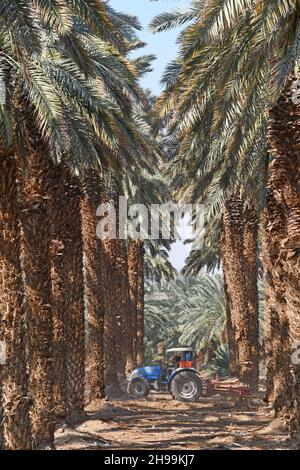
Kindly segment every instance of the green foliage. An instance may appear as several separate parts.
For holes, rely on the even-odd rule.
[[[186,295],[182,310],[184,316],[183,325],[184,325],[181,337],[181,342],[192,346],[198,351],[203,349],[207,349],[213,339],[221,339],[226,330],[226,310],[222,274],[217,274],[213,275],[203,274],[193,281],[190,281],[190,285]]]
[[[221,338],[225,328],[226,322],[225,302],[221,275],[202,274],[198,277],[179,277],[172,281],[155,284],[146,284],[145,309],[146,343],[149,358],[155,354],[155,347],[159,342],[164,341],[168,347],[185,346],[193,347],[197,351],[203,348],[208,349],[212,338]]]
[[[299,2],[295,0],[267,0],[260,2],[253,0],[193,0],[187,10],[161,14],[151,22],[151,28],[156,33],[182,24],[189,23],[179,37],[179,55],[170,64],[162,79],[166,89],[159,100],[159,112],[167,127],[168,137],[178,142],[176,154],[170,165],[170,174],[178,199],[190,202],[204,202],[208,219],[215,217],[219,213],[225,199],[233,190],[239,190],[245,199],[250,198],[257,201],[259,206],[263,206],[268,166],[267,147],[267,127],[268,107],[276,101],[287,77],[298,64],[300,40]]]
[[[221,273],[210,274],[202,272],[197,276],[179,277],[167,282],[153,283],[147,282],[145,292],[145,339],[146,359],[151,362],[157,353],[157,345],[163,341],[167,347],[193,347],[197,354],[201,353],[201,359],[204,370],[217,373],[225,376],[228,369],[228,348],[226,342],[226,313],[225,296],[223,286],[223,277]],[[264,326],[263,317],[263,283],[260,279],[259,284],[260,318],[260,342],[263,343],[263,330]]]
[[[86,165],[105,166],[115,171],[136,171],[145,166],[146,156],[151,162],[155,161],[157,151],[149,137],[140,132],[133,116],[133,108],[139,106],[142,110],[147,104],[147,98],[138,85],[138,80],[152,57],[147,58],[136,66],[128,57],[129,50],[141,46],[135,32],[140,26],[136,18],[115,11],[105,3],[97,1],[33,0],[27,2],[5,1],[0,6],[0,77],[6,87],[6,102],[0,105],[0,147],[20,146],[24,148],[34,133],[49,146],[49,155],[58,163],[63,155],[77,173]]]
[[[218,344],[214,352],[214,356],[209,363],[204,365],[203,370],[209,375],[217,375],[221,377],[226,377],[228,374],[230,365],[229,360],[229,352],[227,344]]]

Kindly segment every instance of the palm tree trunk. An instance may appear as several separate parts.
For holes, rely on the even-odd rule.
[[[84,407],[85,375],[85,329],[84,304],[83,250],[82,232],[81,215],[81,203],[82,195],[79,181],[76,177],[72,176],[67,166],[64,166],[64,176],[66,184],[65,191],[65,231],[64,238],[65,242],[64,255],[64,259],[66,274],[66,282],[65,287],[67,294],[67,306],[65,314],[65,333],[67,346],[66,355],[67,408],[66,413],[67,421],[71,423],[76,423],[85,418]]]
[[[114,307],[115,279],[116,262],[113,241],[108,238],[102,241],[103,251],[104,280],[105,294],[104,298],[105,300],[104,334],[105,362],[105,383],[108,393],[115,389],[119,389],[119,381],[117,373],[117,343],[119,340],[117,332],[118,325],[117,324],[117,314]]]
[[[114,207],[116,215],[116,239],[111,239],[108,237],[102,241],[105,262],[104,264],[106,276],[106,291],[105,341],[106,384],[112,389],[117,389],[120,385],[126,387],[126,371],[131,369],[134,361],[133,352],[132,330],[131,328],[132,312],[130,296],[128,269],[128,257],[127,248],[125,240],[119,238],[119,195],[116,188],[111,187],[108,192],[107,187],[104,192],[103,203],[109,203]],[[116,186],[112,181],[111,186]]]
[[[286,220],[286,237],[282,242],[280,249],[280,259],[282,260],[285,283],[285,293],[287,305],[287,313],[290,325],[290,335],[292,344],[299,344],[300,340],[300,222],[300,156],[299,152],[300,144],[300,106],[297,100],[293,100],[293,82],[300,77],[290,76],[277,103],[270,109],[269,142],[274,159],[270,166],[270,175],[269,186],[276,192],[284,208]],[[300,361],[294,361],[293,366],[296,387],[295,394],[297,405],[292,419],[295,429],[294,433],[300,443]]]
[[[132,307],[131,303],[129,279],[128,266],[128,252],[126,240],[119,238],[114,241],[116,253],[116,278],[117,298],[119,305],[118,309],[120,313],[119,319],[120,323],[120,328],[121,344],[120,353],[124,358],[120,371],[120,376],[126,379],[126,372],[132,370],[134,362],[132,319]],[[120,213],[119,198],[119,194],[117,191],[114,200],[116,210],[117,222],[117,233],[119,233],[119,217]]]
[[[238,372],[237,361],[237,350],[235,338],[234,321],[232,317],[232,305],[227,277],[229,273],[229,267],[227,261],[227,253],[228,249],[226,245],[226,241],[224,225],[223,217],[222,216],[221,227],[221,238],[220,242],[221,246],[221,255],[223,271],[224,285],[225,300],[226,304],[227,332],[227,339],[229,354],[229,365],[230,375],[236,376]]]
[[[55,415],[60,418],[65,418],[66,414],[66,351],[65,328],[65,314],[67,306],[66,297],[67,293],[65,289],[66,278],[64,258],[65,252],[65,182],[64,178],[63,167],[51,165],[49,177],[50,195],[51,239],[51,271],[53,306],[53,359],[54,375],[53,394]]]
[[[3,450],[4,450],[4,439],[3,420],[3,415],[2,396],[2,390],[3,370],[3,366],[0,362],[0,451]],[[0,341],[3,341],[3,338],[1,334],[0,335]],[[1,318],[0,319],[2,322]]]
[[[115,268],[113,272],[113,281],[115,298],[109,300],[115,312],[116,318],[116,328],[115,337],[116,341],[115,345],[117,358],[116,363],[118,378],[121,388],[124,388],[126,380],[126,370],[127,348],[127,336],[125,314],[125,305],[123,305],[123,296],[124,280],[122,275],[124,267],[123,266],[123,255],[122,257],[123,244],[121,240],[112,240],[113,249],[115,258],[114,263]]]
[[[33,439],[35,448],[44,448],[53,447],[55,422],[53,415],[53,368],[52,345],[53,338],[52,317],[52,296],[50,266],[50,249],[49,200],[48,183],[49,169],[47,149],[35,142],[35,150],[31,149],[28,159],[28,174],[23,179],[22,194],[23,198],[22,223],[22,237],[23,261],[25,276],[25,283],[28,313],[29,364],[29,383],[32,400],[31,417]]]
[[[136,320],[137,326],[137,331],[136,333],[137,337],[136,341],[137,349],[137,363],[143,366],[144,360],[144,334],[145,330],[144,321],[144,244],[142,240],[137,240],[138,273],[137,286],[137,316]]]
[[[144,362],[144,243],[140,240],[131,240],[128,247],[128,261],[129,283],[131,306],[131,314],[129,321],[131,324],[132,333],[131,338],[133,361],[133,367],[138,364],[142,365]]]
[[[251,353],[252,367],[250,384],[252,391],[258,391],[259,381],[259,359],[260,355],[259,340],[259,311],[258,288],[258,221],[256,209],[254,205],[248,205],[244,211],[244,251],[246,271],[246,276],[248,299],[248,307],[250,318],[250,331]]]
[[[226,259],[225,266],[229,268],[226,274],[226,278],[228,285],[228,292],[231,299],[232,311],[232,315],[235,332],[235,337],[237,345],[238,358],[239,378],[245,383],[249,384],[251,379],[251,371],[252,363],[250,333],[250,326],[246,277],[246,270],[244,256],[243,214],[242,205],[240,198],[233,195],[226,203],[224,213],[223,222],[226,251],[225,255]]]
[[[21,254],[21,241],[19,219],[19,209],[16,160],[14,156],[1,152],[0,157],[0,301],[1,323],[1,338],[5,346],[5,364],[0,365],[1,371],[2,404],[3,420],[2,426],[6,449],[14,450],[31,448],[31,439],[27,387],[25,336],[24,286],[22,277]]]
[[[119,332],[119,355],[123,357],[125,361],[119,362],[120,368],[119,367],[120,379],[125,378],[125,372],[132,369],[134,361],[133,350],[133,342],[132,338],[133,334],[132,327],[132,315],[130,293],[128,271],[128,257],[126,244],[125,240],[119,239],[121,240],[114,240],[116,259],[116,278],[115,282],[118,307],[119,314],[118,319],[120,323]]]
[[[287,306],[286,301],[282,261],[280,258],[280,246],[282,242],[286,237],[286,225],[284,212],[282,206],[278,202],[273,192],[269,189],[267,195],[266,206],[264,216],[263,257],[265,284],[265,349],[267,373],[267,396],[268,402],[274,406],[276,415],[283,416],[288,420],[292,407],[293,396],[292,389],[293,380],[291,372],[291,347],[289,333],[289,324],[287,314]]]
[[[104,346],[105,368],[105,382],[107,394],[119,392],[120,383],[117,372],[118,368],[118,356],[117,345],[120,340],[118,332],[118,309],[115,304],[116,300],[115,290],[116,291],[115,281],[116,277],[116,258],[114,240],[109,237],[109,225],[106,223],[105,230],[107,236],[102,239],[103,271],[104,297],[105,305],[104,328]],[[113,200],[111,194],[110,182],[102,181],[102,204],[113,204]],[[107,216],[108,212],[104,214]]]
[[[136,240],[130,240],[128,247],[128,262],[129,284],[130,289],[131,309],[132,314],[131,317],[131,326],[132,332],[131,336],[132,344],[133,359],[133,363],[132,367],[134,368],[137,363],[137,314],[138,292],[138,286],[139,258],[138,256],[139,252],[138,248],[139,246]]]
[[[89,401],[99,400],[105,397],[104,370],[104,302],[103,271],[101,251],[101,240],[96,236],[97,220],[96,215],[97,209],[101,201],[100,184],[101,182],[99,172],[93,169],[85,170],[84,181],[84,198],[82,202],[82,223],[83,231],[84,253],[85,290],[88,326],[88,338],[86,363],[87,377],[89,396]]]
[[[107,366],[106,371],[106,383],[109,387],[117,389],[120,385],[126,387],[126,369],[130,367],[133,360],[132,344],[130,327],[131,325],[131,307],[129,287],[127,251],[125,240],[119,238],[113,239],[106,238],[103,242],[103,248],[105,259],[105,266],[107,283],[106,294],[106,310],[105,327],[106,345],[105,362]],[[119,230],[119,195],[115,189],[114,194],[110,197],[106,194],[104,198],[104,202],[109,202],[114,206],[116,214],[116,234],[118,238]]]

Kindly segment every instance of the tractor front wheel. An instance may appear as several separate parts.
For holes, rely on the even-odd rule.
[[[145,379],[141,378],[138,378],[131,380],[128,386],[128,392],[138,398],[144,398],[148,396],[150,392],[150,387],[148,383]]]
[[[202,386],[202,381],[196,373],[187,371],[182,371],[175,375],[171,382],[170,387],[170,392],[173,398],[182,402],[193,402],[197,401],[202,394],[203,387]]]

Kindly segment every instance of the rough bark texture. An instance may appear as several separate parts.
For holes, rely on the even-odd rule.
[[[224,246],[225,250],[224,255],[226,259],[226,267],[229,271],[225,274],[228,285],[228,292],[231,298],[232,314],[237,350],[238,375],[244,383],[250,383],[251,379],[251,370],[252,366],[251,357],[250,326],[247,291],[246,276],[243,241],[244,241],[243,226],[243,213],[241,200],[237,197],[232,196],[226,203],[223,220],[224,236]]]
[[[28,158],[27,176],[22,179],[22,239],[23,261],[28,312],[29,367],[29,384],[32,401],[31,418],[33,439],[35,448],[47,448],[53,446],[55,421],[53,415],[53,368],[52,345],[53,338],[52,319],[52,296],[50,270],[50,229],[48,207],[49,202],[48,183],[48,173],[49,163],[47,159],[47,149],[35,142]]]
[[[67,406],[66,414],[68,422],[73,423],[77,422],[84,418],[85,362],[85,335],[84,312],[84,288],[83,265],[83,249],[81,225],[81,204],[82,194],[80,188],[78,179],[71,175],[67,167],[65,167],[64,171],[66,183],[66,195],[65,199],[66,203],[65,216],[65,252],[64,256],[66,275],[66,279],[67,305],[65,319],[65,332],[67,345],[66,356]]]
[[[132,328],[132,308],[131,304],[129,280],[128,267],[128,254],[126,241],[120,238],[115,240],[114,241],[116,261],[115,281],[116,291],[117,311],[119,312],[118,319],[120,340],[118,345],[119,349],[119,359],[119,368],[120,380],[126,381],[126,372],[132,369],[134,361],[133,346],[133,342],[132,338],[133,334]],[[117,233],[121,237],[119,230],[119,216],[120,212],[119,201],[119,194],[116,192],[114,199],[114,204],[116,209],[117,221]]]
[[[254,205],[248,204],[244,212],[244,251],[246,274],[248,301],[248,308],[250,320],[250,331],[251,353],[252,368],[251,373],[250,385],[253,391],[258,391],[259,379],[259,360],[260,356],[259,339],[259,311],[258,288],[258,221],[256,209]]]
[[[101,240],[97,236],[97,219],[96,215],[97,209],[101,202],[100,177],[98,171],[91,169],[85,171],[84,180],[84,197],[82,203],[82,211],[84,254],[85,290],[88,330],[86,363],[88,398],[89,401],[98,400],[105,397],[104,371],[104,306],[103,267]]]
[[[101,240],[102,244],[103,266],[103,275],[104,295],[105,305],[104,328],[104,346],[105,368],[105,379],[106,391],[110,392],[119,391],[119,385],[120,387],[117,371],[117,350],[116,345],[118,340],[117,309],[115,305],[115,281],[116,261],[114,241],[109,236],[109,229],[108,212],[105,212],[104,217],[106,218],[107,222],[104,229],[106,236]],[[105,204],[113,204],[112,192],[108,184],[102,181],[102,202]]]
[[[4,450],[4,439],[3,420],[3,415],[2,396],[2,383],[3,377],[3,366],[4,365],[0,364],[0,450]],[[3,341],[3,337],[1,333],[0,334],[0,341]],[[1,317],[0,320],[1,322]]]
[[[126,372],[129,373],[133,371],[136,367],[135,350],[134,339],[135,333],[133,317],[134,315],[134,308],[131,300],[130,293],[130,287],[128,275],[128,270],[125,279],[127,286],[127,290],[128,294],[125,295],[129,297],[127,297],[126,302],[128,302],[127,319],[126,329],[127,345],[126,349],[127,351],[126,360],[127,358],[126,365]],[[127,256],[126,267],[128,264],[128,258]],[[125,253],[128,255],[128,252]],[[125,272],[124,275],[125,277]]]
[[[268,402],[274,406],[276,415],[288,417],[292,407],[292,401],[293,397],[292,388],[293,381],[291,371],[291,349],[285,292],[284,277],[282,261],[280,257],[280,246],[282,241],[286,236],[286,230],[285,217],[283,208],[276,199],[273,192],[269,189],[268,191],[263,223],[264,232],[263,243],[263,258],[265,281],[265,349],[267,373],[267,396]]]
[[[54,408],[55,415],[60,418],[64,418],[66,414],[66,351],[65,328],[65,314],[67,305],[65,285],[66,281],[65,265],[64,261],[65,247],[65,183],[63,171],[63,167],[51,165],[49,169],[50,205],[51,237],[51,274],[52,286],[53,308],[53,375],[53,386]]]
[[[6,450],[31,449],[31,442],[27,388],[25,341],[25,327],[24,288],[22,277],[20,228],[19,223],[19,212],[16,161],[14,157],[0,152],[0,312],[1,324],[0,338],[4,343],[5,350],[2,349],[2,359],[5,364],[0,365],[2,396],[2,405],[3,419],[2,428]]]
[[[290,76],[277,103],[270,109],[269,142],[274,159],[270,166],[270,176],[269,185],[284,208],[286,220],[286,237],[280,244],[280,255],[283,265],[285,288],[285,296],[287,304],[287,313],[290,326],[290,337],[293,345],[299,345],[300,339],[300,152],[300,107],[298,95],[294,96],[295,80],[300,77]],[[295,391],[296,403],[294,415],[291,421],[294,428],[294,434],[300,443],[300,361],[293,361],[293,369],[295,380]]]
[[[102,240],[103,254],[103,260],[104,276],[103,280],[104,284],[105,300],[104,336],[105,358],[105,385],[110,389],[115,388],[119,388],[119,381],[117,373],[117,341],[119,340],[117,332],[118,325],[117,324],[117,312],[115,308],[115,291],[116,293],[115,282],[116,261],[115,252],[115,247],[112,240],[108,238]]]
[[[105,292],[106,305],[105,314],[105,346],[106,384],[111,387],[126,386],[126,371],[132,368],[134,362],[132,334],[132,312],[130,296],[128,270],[128,257],[127,248],[125,240],[117,238],[113,240],[108,237],[102,241],[103,245],[105,276],[106,287]],[[118,238],[119,232],[119,196],[116,190],[110,190],[110,194],[106,188],[103,200],[106,203],[110,203],[114,207],[116,214],[116,234]],[[107,225],[105,230],[109,230]]]
[[[235,333],[232,315],[232,305],[227,277],[228,275],[228,265],[226,259],[226,254],[228,250],[226,246],[226,240],[224,227],[222,218],[221,229],[221,241],[220,239],[221,247],[221,254],[223,270],[224,285],[224,289],[226,305],[226,313],[227,323],[226,321],[227,329],[227,338],[229,354],[229,366],[231,375],[236,376],[238,372],[237,371],[237,350],[235,338]]]
[[[136,242],[138,246],[137,248],[138,252],[138,268],[137,291],[137,334],[136,332],[137,337],[136,341],[137,347],[137,364],[142,365],[144,364],[144,334],[145,330],[144,323],[144,245],[143,241],[137,240]]]
[[[125,378],[125,371],[132,369],[134,363],[133,348],[133,342],[132,338],[133,334],[132,327],[132,315],[129,284],[128,271],[128,264],[127,249],[125,240],[115,240],[116,266],[116,291],[119,307],[120,314],[118,320],[120,324],[119,332],[120,336],[119,350],[124,359],[120,365],[120,373],[121,377]]]
[[[137,313],[138,291],[138,274],[139,260],[138,253],[139,255],[138,243],[134,240],[130,240],[128,247],[128,262],[129,284],[130,289],[131,309],[132,314],[131,317],[131,322],[132,334],[131,336],[132,340],[133,362],[133,367],[135,367],[137,363]]]

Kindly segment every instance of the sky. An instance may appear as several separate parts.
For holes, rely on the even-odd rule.
[[[184,8],[190,5],[190,0],[159,0],[155,1],[147,0],[109,0],[111,6],[120,11],[133,14],[138,17],[144,29],[139,33],[139,37],[148,45],[143,49],[138,51],[139,54],[153,54],[158,58],[153,64],[153,72],[149,74],[143,79],[142,83],[145,88],[150,88],[155,95],[160,94],[161,90],[160,83],[160,79],[167,64],[176,56],[177,50],[176,40],[180,29],[176,29],[153,35],[149,30],[148,26],[151,20],[158,14]]]
[[[190,0],[159,0],[155,1],[147,0],[110,0],[110,5],[119,11],[133,14],[138,17],[143,27],[143,31],[139,32],[139,36],[147,45],[144,49],[137,51],[141,54],[154,54],[157,58],[153,63],[153,72],[149,73],[142,81],[143,87],[148,88],[157,96],[161,93],[162,89],[160,83],[161,78],[167,64],[176,57],[178,48],[176,42],[180,30],[176,29],[153,35],[149,30],[148,26],[153,17],[161,13],[185,8],[190,5]],[[179,272],[183,267],[190,250],[189,246],[185,246],[182,241],[178,241],[171,246],[170,261]],[[179,229],[182,235],[182,239],[187,238],[191,238],[191,230],[186,220],[182,220],[182,225]]]

